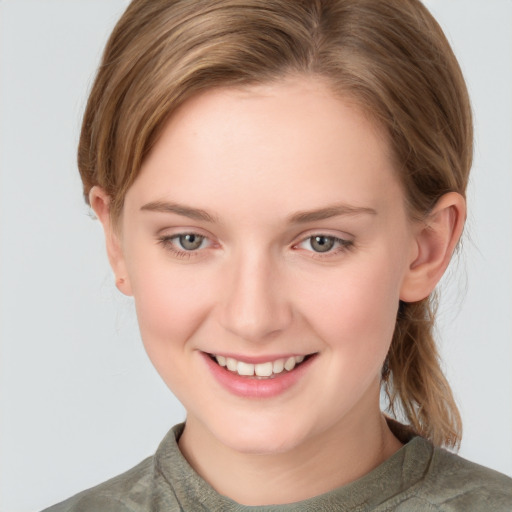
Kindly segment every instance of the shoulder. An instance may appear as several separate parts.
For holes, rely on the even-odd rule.
[[[461,511],[468,512],[506,512],[512,512],[512,479],[498,472],[474,463],[441,448],[434,448],[429,466],[419,488],[417,490],[417,495],[427,501],[439,510],[449,512]]]
[[[153,475],[153,457],[149,457],[130,470],[90,489],[84,491],[66,500],[43,511],[43,512],[141,512],[146,510],[148,491],[151,486]]]
[[[66,500],[43,511],[44,512],[146,512],[152,510],[165,510],[169,512],[181,510],[175,494],[175,485],[179,485],[179,478],[162,474],[162,460],[179,475],[183,466],[182,457],[177,444],[177,440],[183,431],[184,425],[179,423],[171,429],[160,444],[155,455],[147,458],[131,469],[101,484],[80,493]]]

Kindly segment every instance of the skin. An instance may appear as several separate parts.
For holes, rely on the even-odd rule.
[[[187,425],[178,445],[189,462],[217,491],[247,505],[286,503],[309,498],[362,477],[402,447],[388,428],[379,407],[381,369],[391,341],[399,300],[420,300],[430,293],[446,268],[465,221],[464,199],[456,193],[444,195],[428,219],[421,223],[410,221],[385,134],[353,105],[334,96],[319,80],[302,77],[254,87],[210,90],[188,101],[172,116],[126,196],[123,213],[116,225],[109,216],[109,197],[97,186],[91,192],[90,201],[105,228],[109,257],[122,292],[134,296],[143,343],[154,367],[187,409]],[[204,353],[271,360],[280,355],[316,355],[296,383],[282,393],[268,398],[240,397],[221,386],[206,366]],[[204,237],[198,250],[184,250],[177,235],[191,233]],[[330,242],[339,239],[327,253],[316,252],[311,237],[322,235]],[[323,215],[305,217],[299,212],[323,211]]]

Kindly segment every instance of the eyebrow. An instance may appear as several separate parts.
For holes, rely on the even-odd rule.
[[[154,201],[149,203],[148,203],[141,207],[141,211],[149,211],[167,213],[172,213],[190,218],[190,219],[204,221],[213,223],[217,221],[217,218],[204,210],[187,206],[181,204],[162,201]]]
[[[306,211],[300,211],[295,213],[289,217],[288,222],[292,224],[299,224],[317,221],[339,216],[352,216],[365,214],[368,215],[377,215],[377,211],[371,208],[365,207],[360,207],[343,204],[339,204],[317,209]],[[206,221],[211,223],[218,222],[218,218],[210,214],[204,210],[176,203],[163,201],[153,201],[142,206],[140,210],[167,213],[171,213],[187,217],[194,220]]]
[[[293,224],[313,222],[339,216],[352,216],[365,214],[368,215],[377,215],[377,211],[371,208],[365,207],[360,207],[343,204],[340,204],[314,210],[297,212],[289,218],[289,222]]]

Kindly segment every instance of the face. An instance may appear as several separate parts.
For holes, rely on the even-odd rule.
[[[379,409],[380,371],[391,341],[401,290],[415,252],[413,231],[404,206],[404,196],[394,171],[387,140],[377,127],[348,102],[336,98],[325,86],[313,80],[297,79],[263,86],[209,91],[188,101],[173,115],[128,192],[120,224],[120,252],[113,268],[124,277],[123,291],[134,296],[142,338],[148,354],[157,371],[187,409],[187,426],[234,450],[263,453],[291,450],[325,433],[341,431],[349,424],[362,424]]]

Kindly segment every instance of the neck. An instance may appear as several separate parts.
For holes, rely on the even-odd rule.
[[[311,498],[352,482],[365,475],[395,453],[403,445],[393,436],[381,412],[377,411],[373,418],[365,418],[364,422],[345,422],[315,436],[288,452],[265,454],[243,453],[233,450],[219,442],[192,419],[188,419],[185,430],[179,442],[181,451],[195,471],[219,493],[229,497],[238,503],[250,506],[291,503]]]

